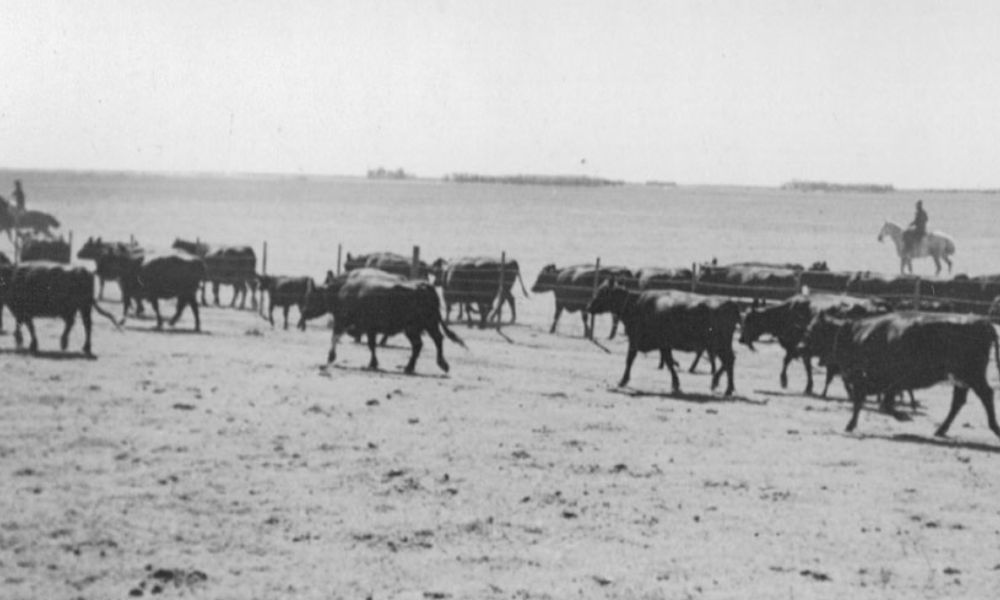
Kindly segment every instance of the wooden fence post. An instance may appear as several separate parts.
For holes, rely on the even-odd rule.
[[[699,272],[697,263],[692,263],[692,274],[691,293],[697,293],[697,287]]]
[[[68,242],[69,258],[69,262],[72,262],[73,252],[72,253],[73,245],[73,232],[71,229],[68,233]]]
[[[921,311],[921,278],[917,277],[915,281],[914,290],[914,310]]]
[[[268,248],[268,244],[266,240],[262,243],[262,274],[267,276],[267,268]]]
[[[342,272],[341,270],[342,256],[342,244],[338,243],[337,253],[337,257],[336,272],[337,276],[340,276]]]
[[[410,273],[410,279],[418,279],[419,275],[420,247],[414,244],[413,248],[412,259]]]

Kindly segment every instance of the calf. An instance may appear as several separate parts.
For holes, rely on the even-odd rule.
[[[288,330],[288,316],[290,307],[294,305],[298,307],[300,315],[298,327],[301,331],[306,329],[306,321],[304,317],[304,308],[309,291],[315,287],[312,277],[288,277],[259,275],[258,279],[260,292],[267,292],[270,300],[269,304],[268,317],[270,324],[274,327],[273,312],[276,306],[283,308],[284,330]]]
[[[672,350],[699,352],[703,350],[719,358],[721,365],[712,376],[712,389],[716,388],[723,372],[727,374],[728,383],[725,394],[730,395],[734,390],[733,375],[735,356],[732,346],[733,334],[740,318],[739,309],[736,303],[726,299],[677,291],[659,291],[633,292],[610,280],[601,285],[587,309],[591,313],[613,312],[624,324],[629,340],[625,371],[618,386],[626,386],[629,381],[632,364],[638,352],[661,351],[661,359],[671,371],[673,392],[680,392],[680,384],[672,356]]]
[[[855,320],[840,319],[819,315],[810,324],[803,339],[803,351],[820,356],[825,364],[838,366],[853,403],[853,413],[846,429],[852,432],[857,425],[860,410],[867,395],[882,394],[892,398],[903,390],[924,388],[948,379],[954,382],[951,408],[946,418],[934,434],[944,437],[965,400],[971,387],[985,407],[989,429],[1000,436],[993,403],[993,391],[987,383],[987,371],[991,346],[995,353],[997,365],[1000,370],[1000,348],[996,332],[988,319],[974,316],[936,313],[902,312],[867,317]]]

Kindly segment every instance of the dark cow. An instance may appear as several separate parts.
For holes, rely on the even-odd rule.
[[[348,252],[344,264],[344,271],[348,272],[360,268],[375,268],[407,278],[411,278],[412,272],[412,260],[404,256],[389,252],[377,252],[368,254],[351,256]],[[430,272],[428,265],[420,260],[416,275],[416,279],[427,279]]]
[[[239,309],[245,309],[247,294],[249,289],[252,309],[257,309],[256,288],[257,284],[256,257],[254,249],[249,246],[222,246],[214,247],[201,242],[191,242],[176,238],[172,247],[203,259],[205,268],[205,281],[211,284],[215,305],[220,306],[219,289],[221,284],[232,285],[235,290],[229,307],[235,307],[237,299],[241,299]],[[201,299],[202,305],[207,306],[206,291],[202,288]]]
[[[553,264],[548,264],[541,270],[531,290],[533,293],[553,292],[555,296],[555,312],[549,333],[555,333],[560,315],[564,310],[570,313],[580,311],[584,327],[584,335],[589,338],[593,336],[593,322],[588,317],[587,307],[593,296],[598,283],[615,277],[623,282],[634,282],[628,287],[634,287],[635,277],[628,268],[613,266],[602,266],[598,272],[595,265],[580,265],[558,268]],[[618,315],[612,314],[613,322],[609,340],[615,336],[618,324]]]
[[[996,332],[988,319],[979,316],[917,312],[899,312],[852,320],[818,316],[809,326],[803,340],[803,351],[822,357],[821,362],[839,367],[853,403],[853,413],[846,429],[852,432],[857,425],[859,414],[867,395],[882,394],[892,398],[903,390],[924,388],[949,379],[955,384],[949,413],[934,435],[945,436],[971,388],[981,400],[986,411],[989,428],[1000,437],[993,402],[993,392],[987,381],[990,349],[994,349],[997,365],[1000,370],[1000,348]]]
[[[792,265],[798,268],[780,268],[764,263],[744,263],[722,266],[700,266],[695,292],[706,294],[714,294],[735,297],[744,297],[759,300],[771,299],[782,300],[799,293],[799,276],[802,271],[800,266]]]
[[[65,327],[60,340],[60,347],[64,352],[68,346],[68,337],[78,312],[84,327],[85,340],[82,350],[85,355],[92,356],[91,337],[91,309],[95,310],[115,323],[113,316],[102,309],[94,300],[94,281],[92,273],[81,267],[72,267],[57,263],[39,261],[0,267],[0,301],[6,305],[16,320],[15,338],[18,348],[23,345],[23,337],[20,329],[22,324],[27,326],[31,339],[29,351],[34,354],[38,352],[38,344],[33,321],[34,317],[57,317],[64,319]]]
[[[71,257],[71,250],[68,242],[61,238],[57,239],[40,239],[36,237],[27,237],[22,245],[20,255],[21,261],[40,261],[53,262],[63,264],[69,264]]]
[[[98,299],[103,299],[104,286],[106,281],[118,281],[120,286],[122,277],[142,263],[145,253],[141,247],[133,242],[104,242],[100,237],[96,238],[90,237],[83,245],[77,253],[77,258],[94,260],[99,284]],[[125,294],[122,292],[123,308],[123,314],[127,314],[130,307],[130,302],[126,302]],[[141,300],[136,299],[136,315],[143,315],[143,306]]]
[[[468,323],[473,322],[469,305],[475,305],[480,315],[480,326],[485,327],[490,314],[498,315],[505,302],[509,305],[511,312],[511,322],[516,322],[516,307],[512,290],[515,280],[521,281],[519,266],[516,260],[505,260],[501,269],[501,260],[488,257],[467,257],[445,262],[442,258],[434,262],[432,270],[435,275],[435,283],[441,287],[445,305],[445,321],[450,320],[451,306],[455,304],[465,308]],[[498,298],[496,308],[492,309],[494,300]],[[522,281],[521,286],[523,292],[527,295]]]
[[[786,352],[779,379],[783,389],[787,387],[787,369],[792,359],[801,358],[807,377],[805,394],[813,394],[813,382],[810,353],[800,353],[800,346],[807,327],[817,315],[823,314],[836,317],[853,318],[884,313],[890,311],[890,306],[878,300],[841,295],[817,294],[799,294],[776,305],[750,311],[744,317],[739,342],[752,349],[755,341],[765,334],[773,335]],[[825,385],[821,396],[826,397],[831,380],[836,373],[836,368],[828,366]]]
[[[661,351],[661,360],[670,368],[673,392],[680,392],[680,384],[672,357],[672,350],[696,352],[705,350],[720,359],[721,366],[712,376],[712,389],[716,388],[723,372],[727,374],[728,383],[725,394],[730,395],[734,390],[733,375],[735,356],[732,346],[734,331],[740,319],[739,307],[735,302],[722,298],[677,291],[656,291],[638,292],[629,290],[611,281],[605,281],[586,309],[593,313],[611,312],[617,314],[624,324],[629,340],[625,371],[618,386],[625,386],[629,381],[632,364],[638,352]]]
[[[421,334],[426,330],[437,347],[437,364],[446,373],[450,368],[443,354],[443,331],[448,338],[464,347],[464,343],[441,319],[440,302],[436,291],[430,283],[419,281],[394,281],[380,275],[353,274],[349,273],[335,278],[330,282],[311,291],[307,300],[305,319],[328,313],[333,316],[334,323],[331,348],[328,354],[328,364],[335,362],[337,342],[343,334],[355,331],[366,334],[371,355],[369,369],[377,369],[376,338],[379,333],[390,335],[404,332],[411,343],[412,351],[404,372],[412,374],[422,346]]]
[[[290,307],[294,305],[298,307],[300,315],[298,326],[299,330],[305,330],[306,322],[303,317],[307,294],[316,286],[311,277],[287,277],[260,275],[259,280],[259,288],[262,294],[261,300],[263,304],[263,293],[267,291],[269,298],[268,318],[270,323],[274,327],[273,310],[277,307],[282,307],[284,320],[283,329],[288,330],[288,316]]]
[[[201,282],[205,277],[205,265],[202,258],[182,252],[150,258],[140,265],[136,265],[121,278],[123,294],[129,298],[140,298],[149,300],[152,304],[157,321],[156,329],[162,329],[163,323],[158,304],[159,299],[177,298],[176,313],[170,321],[171,327],[176,324],[186,306],[190,306],[195,320],[195,331],[200,331],[200,318],[197,300],[197,293]]]

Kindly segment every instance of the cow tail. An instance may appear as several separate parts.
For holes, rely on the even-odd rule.
[[[530,298],[530,297],[521,277],[520,271],[518,270],[516,274],[518,281],[520,285],[525,298]]]
[[[94,300],[93,306],[94,310],[99,314],[105,317],[110,320],[117,330],[120,330],[122,325],[124,325],[125,321],[125,317],[122,318],[120,322],[115,320],[114,316],[105,310]]]
[[[446,336],[452,341],[456,343],[462,347],[467,349],[466,345],[462,339],[450,329],[443,319],[439,320],[442,329]]]

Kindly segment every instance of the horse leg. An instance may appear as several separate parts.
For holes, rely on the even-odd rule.
[[[934,261],[936,269],[935,275],[939,275],[941,270],[941,263],[939,257],[936,255],[932,255],[932,257]]]

